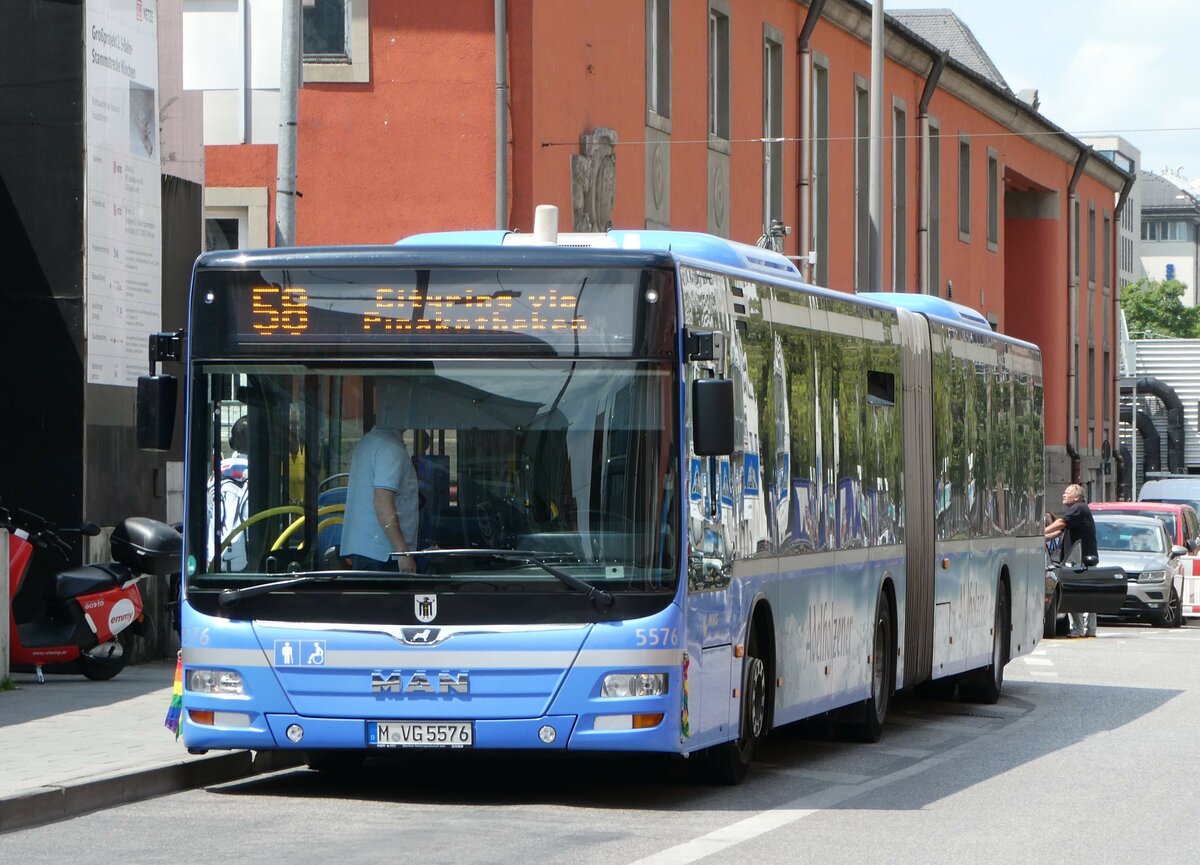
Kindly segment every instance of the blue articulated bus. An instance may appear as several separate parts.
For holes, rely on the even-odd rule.
[[[934,297],[884,294],[854,296],[804,285],[787,257],[701,234],[653,231],[543,237],[495,231],[420,235],[391,246],[213,252],[195,264],[187,334],[156,335],[161,355],[186,364],[185,557],[181,613],[184,674],[182,737],[188,749],[296,750],[316,768],[352,766],[377,749],[434,748],[671,753],[717,782],[739,782],[763,736],[778,725],[824,715],[850,736],[877,741],[895,690],[929,683],[982,703],[998,699],[1006,662],[1036,646],[1043,625],[1043,439],[1040,359],[1037,347],[992,332],[979,313]],[[412,466],[406,543],[412,555],[375,568],[354,566],[341,547],[354,447],[376,425],[397,431]],[[166,413],[148,388],[138,405]]]

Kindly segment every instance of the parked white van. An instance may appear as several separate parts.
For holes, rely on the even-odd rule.
[[[1138,493],[1138,501],[1187,503],[1200,512],[1200,474],[1153,479],[1144,482]]]

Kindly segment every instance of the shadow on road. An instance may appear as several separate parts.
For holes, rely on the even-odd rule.
[[[837,808],[918,808],[1099,734],[1122,727],[1150,713],[1175,697],[1180,691],[1020,681],[1007,683],[1004,696],[996,706],[919,699],[905,693],[896,696],[882,742],[869,745],[839,741],[814,722],[778,728],[765,742],[745,784],[736,788],[706,786],[690,780],[685,760],[659,755],[581,755],[480,752],[392,752],[370,758],[362,769],[347,775],[297,770],[211,789],[220,795],[319,798],[429,805],[480,805],[547,804],[588,809],[759,811],[773,808],[837,784],[863,784],[862,794],[852,792]],[[870,781],[913,768],[923,773],[922,764],[945,754],[952,771],[939,771],[933,784],[899,778],[881,785]],[[914,742],[934,733],[940,747],[914,746]]]
[[[171,687],[176,664],[172,661],[154,661],[127,667],[114,679],[107,681],[91,681],[78,674],[47,674],[45,684],[39,684],[33,673],[12,673],[11,677],[17,689],[0,692],[0,726],[14,725],[65,714],[108,706]],[[167,704],[164,700],[164,713]]]

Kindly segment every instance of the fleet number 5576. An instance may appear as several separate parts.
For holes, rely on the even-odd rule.
[[[678,636],[676,628],[638,628],[635,633],[635,646],[640,647],[666,647],[678,645]]]

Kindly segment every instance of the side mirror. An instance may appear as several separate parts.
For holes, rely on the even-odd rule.
[[[729,456],[734,450],[733,382],[729,379],[694,379],[692,388],[693,446],[697,456]]]
[[[1178,545],[1173,545],[1171,549],[1170,556],[1172,559],[1187,555],[1188,551],[1186,547]]]
[[[82,524],[80,528],[80,533],[85,536],[92,537],[100,535],[102,530],[98,525],[93,522],[89,521]]]
[[[136,425],[137,445],[142,450],[165,451],[170,449],[173,436],[177,382],[175,376],[163,375],[144,375],[138,377],[136,411]]]

